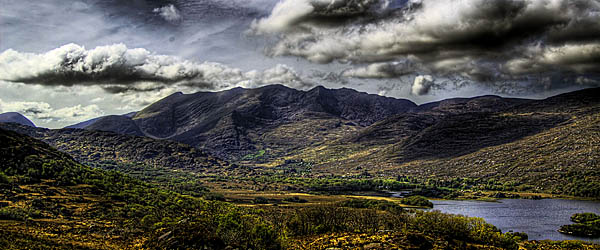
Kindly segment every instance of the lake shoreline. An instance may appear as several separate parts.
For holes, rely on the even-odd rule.
[[[539,200],[517,199],[499,199],[495,202],[482,201],[478,200],[455,200],[429,199],[435,206],[431,210],[437,210],[444,213],[459,214],[470,217],[476,217],[483,218],[485,221],[494,225],[504,232],[523,232],[528,234],[530,240],[579,240],[596,244],[600,244],[600,238],[594,238],[578,237],[559,233],[558,231],[562,225],[572,224],[570,217],[572,214],[584,212],[592,212],[596,213],[600,212],[600,202],[596,201],[589,201],[565,199],[543,199]]]

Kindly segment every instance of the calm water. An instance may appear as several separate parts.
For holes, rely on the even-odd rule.
[[[434,210],[438,210],[445,213],[460,214],[472,217],[480,217],[485,219],[489,223],[493,224],[504,232],[511,230],[517,232],[524,232],[528,234],[530,240],[540,240],[544,239],[559,240],[582,240],[600,243],[600,239],[594,239],[574,237],[558,233],[557,231],[561,225],[570,224],[570,216],[575,213],[590,212],[600,214],[600,202],[553,199],[534,200],[518,199],[505,199],[498,202],[465,201],[447,200],[431,200],[434,204]]]

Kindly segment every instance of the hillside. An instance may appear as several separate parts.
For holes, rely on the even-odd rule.
[[[145,108],[130,119],[121,116],[102,118],[85,128],[91,130],[104,130],[127,134],[138,135],[174,140],[199,147],[221,158],[238,160],[262,150],[266,150],[274,157],[285,155],[288,151],[322,143],[353,131],[362,126],[366,126],[391,115],[405,112],[417,106],[409,101],[362,93],[349,89],[329,89],[317,87],[309,91],[300,91],[280,85],[271,85],[255,89],[247,89],[237,88],[220,92],[202,92],[186,95],[177,93],[167,97]]]
[[[229,163],[188,145],[166,140],[158,140],[146,137],[125,135],[101,131],[93,131],[78,129],[57,129],[53,130],[40,128],[33,128],[16,124],[0,123],[0,128],[13,131],[33,137],[49,144],[61,151],[69,154],[77,161],[87,165],[107,170],[117,170],[142,180],[160,185],[168,185],[170,189],[187,193],[200,193],[205,191],[201,184],[199,177],[207,175],[220,175],[225,176],[229,175],[244,176],[252,172],[249,169],[233,166]]]
[[[15,112],[7,112],[9,113],[4,113],[0,114],[0,123],[15,123],[23,125],[32,127],[36,127],[34,123],[32,122],[27,118],[19,113]]]
[[[9,249],[248,249],[318,249],[322,246],[339,246],[335,238],[344,239],[343,247],[366,247],[373,244],[383,247],[399,247],[409,249],[440,247],[447,249],[516,249],[520,237],[511,233],[500,234],[495,227],[479,219],[431,212],[413,211],[411,216],[395,203],[387,202],[370,202],[355,200],[351,202],[293,207],[266,206],[259,210],[239,208],[227,203],[206,201],[166,191],[118,173],[89,168],[76,162],[72,158],[40,141],[17,133],[0,129],[0,188],[0,245]]]
[[[81,122],[68,126],[64,127],[67,128],[73,128],[82,129],[84,128],[92,125],[99,120],[110,116],[104,116],[95,118],[85,121]],[[126,114],[120,116],[130,117],[129,118],[134,116],[136,112],[133,112]],[[131,133],[126,133],[129,134]]]
[[[69,156],[35,139],[12,132],[0,129],[0,189],[0,245],[12,249],[121,249],[131,247],[139,242],[145,224],[157,222],[162,218],[186,211],[191,207],[175,205],[176,201],[182,202],[189,199],[171,193],[162,191],[134,179],[118,173],[92,169],[78,163]]]
[[[583,90],[542,100],[518,100],[516,104],[504,106],[495,111],[491,110],[460,112],[440,112],[433,109],[394,116],[376,123],[356,133],[316,149],[305,149],[286,159],[312,162],[317,166],[313,169],[316,175],[333,172],[339,174],[358,174],[365,170],[374,175],[393,176],[411,176],[444,180],[459,178],[472,178],[485,189],[540,191],[581,196],[600,197],[598,186],[600,175],[597,168],[600,163],[600,144],[600,88]]]

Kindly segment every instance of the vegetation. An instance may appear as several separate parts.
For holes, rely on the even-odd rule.
[[[258,249],[265,244],[260,238],[277,243],[279,237],[273,237],[262,230],[265,226],[260,220],[258,216],[227,203],[206,201],[154,187],[131,177],[116,172],[89,168],[74,161],[67,155],[49,147],[43,143],[15,133],[0,130],[0,159],[2,170],[11,182],[2,184],[0,203],[7,205],[0,209],[0,245],[18,249],[32,246],[70,248],[107,248],[101,246],[108,245],[115,249],[130,248],[140,244],[139,240],[149,237],[148,233],[157,233],[172,229],[192,217],[200,217],[212,221],[211,228],[215,231],[207,236],[210,240],[228,246],[240,246]],[[241,231],[245,237],[231,237]],[[244,224],[240,224],[232,219],[244,220]],[[18,241],[13,241],[11,237],[18,237]],[[109,235],[112,237],[99,237],[102,235]]]
[[[504,234],[480,219],[430,212],[415,211],[407,212],[391,201],[353,200],[347,202],[296,207],[264,206],[259,208],[245,208],[219,201],[210,201],[165,190],[116,172],[89,168],[74,161],[67,155],[49,147],[43,143],[15,133],[0,130],[0,161],[9,163],[1,166],[5,176],[0,195],[0,233],[0,245],[13,249],[37,248],[98,249],[144,248],[149,249],[222,249],[227,248],[250,249],[318,249],[322,246],[338,246],[334,238],[355,235],[345,247],[378,244],[411,248],[426,246],[442,246],[446,249],[478,248],[485,245],[503,249],[517,249],[517,238],[512,234]],[[272,202],[267,198],[261,198],[259,203]]]
[[[249,154],[243,157],[242,160],[251,160],[258,159],[264,156],[266,152],[265,150],[260,150],[254,154]]]
[[[424,197],[420,196],[411,196],[401,200],[401,203],[407,205],[423,207],[428,207],[432,208],[434,204]]]
[[[570,225],[563,225],[559,230],[560,233],[584,237],[588,237],[595,238],[600,237],[600,215],[592,213],[579,213],[571,216],[571,221],[575,223]]]
[[[303,199],[296,196],[292,197],[284,198],[283,201],[294,203],[305,203],[308,201],[305,199]]]
[[[546,240],[542,241],[535,241],[523,242],[521,245],[523,249],[528,250],[561,250],[565,249],[572,250],[596,250],[600,249],[600,245],[578,241],[549,241]]]
[[[402,207],[397,204],[393,202],[382,200],[357,199],[352,199],[338,203],[340,207],[360,208],[373,209],[378,210],[399,213],[403,211]]]

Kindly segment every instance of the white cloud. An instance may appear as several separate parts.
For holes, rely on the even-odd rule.
[[[313,85],[303,81],[300,76],[288,66],[281,65],[262,71],[251,71],[247,72],[218,63],[210,62],[199,63],[172,56],[154,54],[147,50],[140,48],[130,49],[122,44],[100,46],[90,50],[75,44],[69,44],[42,54],[24,53],[9,49],[0,54],[0,79],[15,82],[38,83],[48,85],[93,85],[100,84],[110,91],[131,90],[144,91],[157,89],[169,85],[191,85],[201,89],[217,90],[239,86],[256,86],[277,83],[295,87]]]
[[[416,71],[416,67],[411,63],[405,60],[405,62],[375,63],[362,67],[350,69],[343,72],[343,76],[349,77],[362,78],[392,78],[412,73]]]
[[[541,73],[549,69],[564,70],[579,73],[600,72],[600,44],[567,44],[556,46],[545,46],[537,44],[529,47],[525,50],[524,56],[507,61],[504,66],[505,70],[509,73],[514,74]]]
[[[314,11],[314,6],[312,5],[310,0],[288,0],[286,1],[280,1],[273,9],[270,15],[266,18],[254,21],[251,25],[253,31],[258,34],[271,33],[287,31],[289,28],[309,15]]]
[[[40,120],[45,123],[52,122],[56,122],[67,123],[90,119],[103,115],[103,113],[97,105],[90,105],[86,106],[78,105],[60,108],[54,108],[49,103],[43,102],[20,101],[12,102],[6,102],[0,99],[0,113],[11,112],[17,112],[39,121]]]
[[[276,4],[269,16],[255,21],[251,25],[250,33],[261,34],[266,34],[290,31],[298,26],[302,26],[303,21],[310,21],[311,18],[332,17],[343,17],[362,14],[378,3],[383,7],[388,5],[390,1],[370,0],[282,0]],[[303,27],[309,28],[307,25]]]
[[[411,90],[411,93],[418,96],[428,94],[430,90],[434,83],[433,77],[430,75],[422,75],[415,77]]]
[[[180,21],[181,21],[182,18],[179,10],[172,4],[158,8],[154,8],[153,12],[158,14],[167,21],[172,23],[176,23]]]

